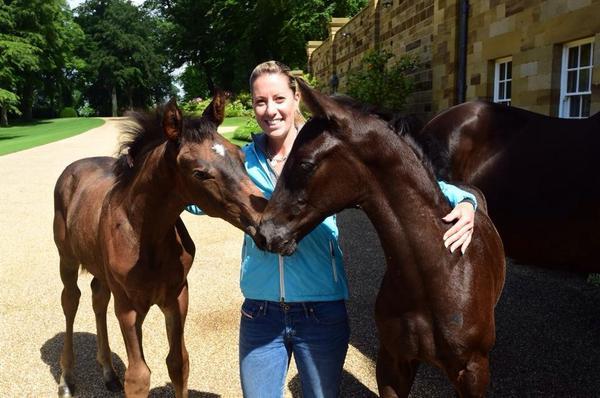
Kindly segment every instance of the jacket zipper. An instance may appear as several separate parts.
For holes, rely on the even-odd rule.
[[[284,274],[284,261],[282,255],[278,255],[279,265],[280,285],[280,301],[283,302],[285,301],[285,295]]]
[[[332,241],[330,239],[329,243],[331,254],[331,262],[334,280],[336,283],[338,282],[336,264],[335,257],[335,253]]]

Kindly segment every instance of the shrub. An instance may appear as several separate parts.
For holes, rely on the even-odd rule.
[[[225,109],[225,117],[233,117],[252,116],[253,114],[252,109],[247,109],[243,103],[238,99],[227,103]]]
[[[260,128],[254,118],[249,120],[246,124],[236,129],[233,134],[233,138],[241,141],[245,141],[250,142],[252,139],[251,134],[260,132]]]
[[[361,61],[361,66],[356,70],[349,73],[348,78],[348,94],[358,100],[365,103],[379,107],[397,111],[402,109],[406,103],[407,96],[413,91],[414,85],[414,80],[407,75],[416,69],[416,61],[413,57],[403,56],[398,63],[386,69],[387,61],[392,57],[391,53],[384,51],[376,51],[372,50],[367,53]]]
[[[96,112],[94,108],[87,104],[85,104],[78,109],[78,113],[80,117],[91,117],[96,115]]]
[[[252,95],[247,91],[240,91],[236,96],[236,100],[239,100],[247,110],[252,110]]]
[[[193,99],[182,104],[181,107],[183,113],[192,116],[200,116],[205,109],[210,103],[212,99],[211,98],[205,99],[198,97]]]
[[[74,108],[70,107],[66,107],[62,109],[59,114],[59,118],[70,118],[77,117],[77,113]]]

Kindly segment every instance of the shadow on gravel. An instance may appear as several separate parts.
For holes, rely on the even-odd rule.
[[[600,389],[600,288],[591,286],[584,281],[586,276],[528,266],[509,262],[505,287],[500,301],[496,308],[496,345],[491,354],[491,369],[492,375],[487,397],[589,397],[598,396]],[[385,262],[376,232],[365,214],[359,210],[347,210],[338,215],[338,222],[350,287],[349,313],[351,325],[351,344],[369,358],[376,360],[377,346],[376,330],[373,318],[374,302],[384,270]],[[454,395],[452,388],[442,372],[430,366],[421,365],[411,392],[411,397],[445,397]],[[345,379],[342,385],[342,397],[356,397],[369,396],[353,392],[349,382]]]
[[[344,370],[342,377],[342,391],[341,396],[344,397],[377,398],[377,395],[372,392],[350,373]],[[288,388],[290,389],[293,398],[302,398],[301,387],[299,376],[297,375],[288,382]]]
[[[122,397],[123,393],[110,393],[104,386],[101,369],[96,360],[96,335],[89,333],[74,333],[74,345],[75,357],[74,372],[75,396],[81,398]],[[61,371],[60,366],[60,359],[65,333],[59,333],[45,343],[40,350],[42,360],[48,365],[51,373],[57,384],[57,390]],[[149,394],[150,398],[175,398],[175,392],[170,383],[162,387],[153,388]],[[112,358],[115,369],[122,381],[125,373],[125,365],[119,356],[113,353]],[[221,398],[219,394],[189,390],[189,398]],[[57,391],[49,392],[48,396],[55,396]]]

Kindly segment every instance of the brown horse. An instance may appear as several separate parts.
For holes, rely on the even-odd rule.
[[[444,248],[442,237],[448,226],[441,219],[452,209],[434,180],[433,172],[424,165],[405,137],[398,136],[384,120],[314,91],[303,82],[299,82],[302,98],[314,116],[305,124],[295,142],[272,197],[263,214],[257,238],[267,249],[284,254],[292,253],[298,241],[327,216],[351,206],[359,205],[367,214],[376,228],[386,256],[387,267],[377,299],[375,313],[380,341],[380,348],[377,361],[377,378],[380,395],[387,397],[408,396],[419,361],[425,361],[442,368],[462,397],[476,397],[484,395],[489,381],[488,355],[495,341],[494,309],[504,284],[505,264],[502,243],[491,221],[480,207],[476,217],[473,241],[465,255]]]
[[[478,101],[455,106],[435,116],[416,136],[433,162],[440,179],[465,182],[481,189],[486,197],[490,216],[502,237],[507,255],[520,262],[583,272],[600,272],[600,259],[596,251],[600,244],[600,172],[598,165],[600,154],[600,112],[590,118],[579,120],[553,118],[513,107]]]
[[[102,367],[105,384],[110,391],[120,391],[123,387],[113,368],[107,333],[106,314],[111,292],[114,296],[114,307],[125,342],[128,359],[124,388],[126,397],[145,397],[149,394],[150,371],[145,362],[142,347],[142,324],[150,306],[157,304],[165,316],[170,351],[167,358],[167,366],[177,397],[188,397],[187,383],[189,371],[188,354],[185,347],[183,334],[188,305],[187,275],[193,262],[195,247],[179,215],[187,204],[196,204],[209,215],[222,218],[252,235],[266,201],[245,174],[241,151],[217,134],[217,127],[223,121],[225,96],[218,92],[201,118],[184,119],[174,101],[153,115],[136,114],[129,132],[131,140],[122,146],[128,153],[119,158],[103,157],[82,159],[69,165],[58,179],[54,193],[55,203],[54,237],[60,256],[60,275],[64,286],[61,299],[66,321],[66,332],[61,360],[62,373],[59,388],[59,397],[70,397],[72,388],[73,350],[73,324],[80,297],[77,281],[79,265],[94,276],[91,283],[93,307],[96,318],[98,348],[97,359]]]

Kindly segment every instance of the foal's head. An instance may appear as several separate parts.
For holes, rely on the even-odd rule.
[[[162,110],[153,115],[133,114],[137,126],[130,132],[131,140],[122,144],[122,152],[128,153],[119,159],[116,168],[117,186],[126,187],[144,175],[145,172],[162,161],[164,178],[150,177],[154,189],[160,184],[164,185],[166,201],[172,201],[181,209],[188,204],[195,204],[210,216],[222,218],[253,236],[266,201],[261,193],[250,180],[244,167],[242,151],[221,136],[216,130],[224,118],[224,110],[226,98],[224,92],[217,92],[201,117],[192,118],[184,117],[173,99]]]
[[[276,187],[262,218],[258,243],[269,250],[288,255],[295,251],[296,243],[326,217],[348,207],[362,204],[367,194],[367,183],[372,177],[368,168],[370,163],[378,158],[390,149],[376,132],[389,128],[386,122],[379,118],[361,111],[352,105],[321,94],[299,79],[299,84],[302,100],[314,116],[303,126],[294,144]],[[396,137],[390,130],[390,138]]]

